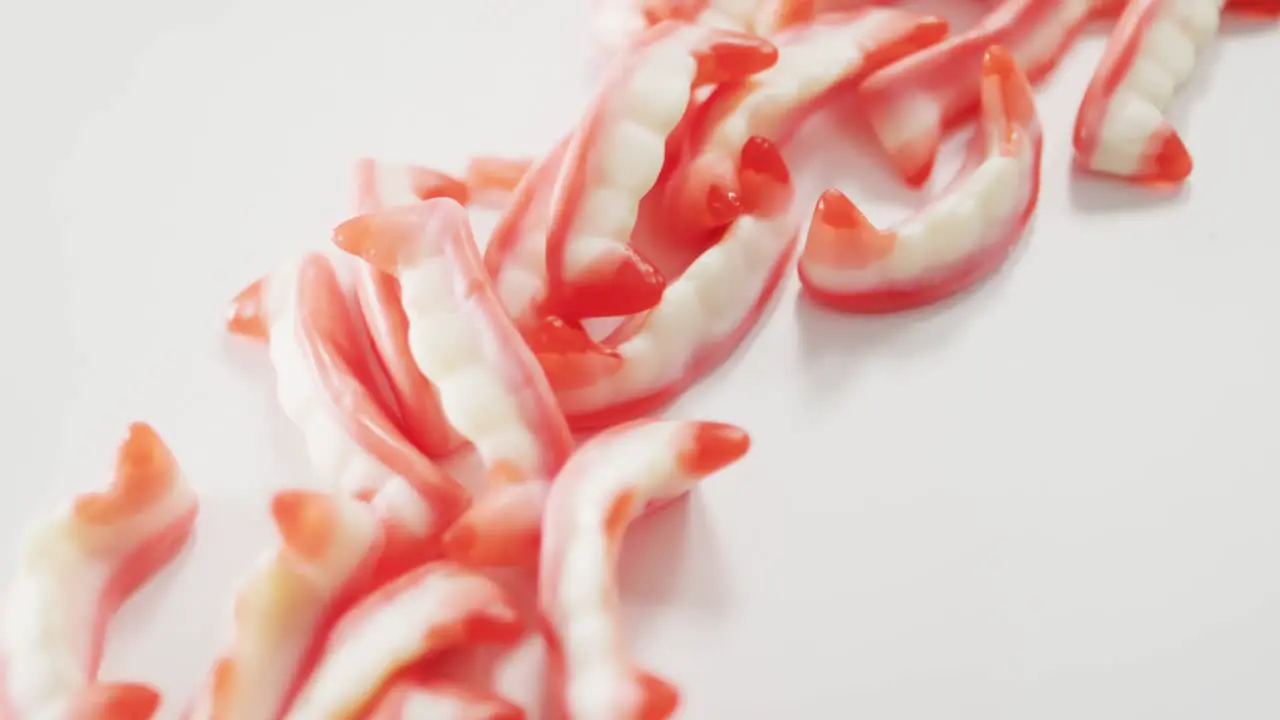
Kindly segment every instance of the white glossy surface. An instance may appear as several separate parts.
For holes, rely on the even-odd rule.
[[[793,274],[766,326],[730,364],[668,413],[746,426],[757,440],[748,458],[702,488],[694,501],[637,524],[624,551],[622,593],[637,663],[683,685],[686,717],[1002,720],[1264,719],[1280,715],[1280,529],[1280,375],[1280,246],[1275,237],[1273,174],[1280,157],[1280,103],[1257,84],[1260,70],[1280,64],[1280,29],[1245,30],[1229,21],[1169,111],[1198,163],[1184,193],[1162,201],[1112,182],[1069,180],[1071,122],[1104,36],[1093,31],[1039,94],[1046,135],[1040,218],[1009,266],[978,291],[938,308],[885,319],[830,316],[797,299]],[[556,140],[587,100],[587,19],[580,3],[507,1],[326,3],[11,0],[0,6],[0,197],[7,256],[0,268],[0,323],[7,341],[0,374],[6,482],[0,491],[0,575],[13,571],[19,526],[75,491],[107,482],[114,442],[135,417],[154,423],[204,497],[195,547],[125,609],[114,629],[103,676],[154,681],[167,693],[163,717],[172,718],[197,688],[221,642],[234,585],[269,543],[268,488],[309,481],[302,439],[277,407],[266,352],[222,335],[224,303],[244,284],[305,248],[320,247],[351,204],[350,162],[362,154],[460,169],[468,152],[528,155]],[[803,174],[805,205],[835,181],[884,225],[920,206],[881,166],[829,144]],[[539,649],[522,647],[501,680],[511,695],[527,698]],[[800,140],[811,152],[825,136],[817,127]]]

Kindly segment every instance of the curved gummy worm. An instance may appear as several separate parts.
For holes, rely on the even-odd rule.
[[[691,489],[700,479],[740,459],[751,444],[745,431],[719,423],[676,421],[639,421],[605,430],[580,447],[556,479],[548,501],[539,578],[539,609],[547,638],[549,674],[563,712],[559,717],[623,720],[660,720],[674,713],[679,699],[674,686],[632,666],[619,626],[616,563],[622,537],[630,521],[651,504],[667,502]]]
[[[1134,0],[1127,5],[1109,39],[1104,54],[1083,98],[1075,123],[1074,142],[1076,165],[1086,171],[1157,184],[1180,183],[1189,175],[1193,162],[1182,140],[1163,114],[1175,93],[1192,72],[1197,56],[1218,31],[1222,0]]]
[[[448,518],[405,482],[392,481],[367,504],[339,495],[303,490],[277,492],[270,507],[282,546],[265,557],[241,586],[235,603],[233,640],[216,663],[207,686],[187,720],[234,720],[251,717],[273,720],[280,717],[316,662],[317,654],[338,616],[365,592],[441,555],[440,540]]]
[[[979,101],[978,79],[986,48],[997,45],[1007,48],[1032,82],[1039,81],[1055,67],[1089,20],[1113,0],[1002,0],[973,28],[893,64],[871,75],[860,88],[861,108],[900,175],[909,185],[922,186],[930,176],[944,132],[978,109]]]
[[[893,312],[932,303],[963,290],[998,268],[1022,235],[1038,201],[1042,135],[1028,81],[1008,52],[995,46],[987,51],[981,73],[981,126],[969,167],[930,205],[892,230],[880,231],[838,190],[828,190],[817,203],[798,268],[803,288],[818,302],[846,311],[866,313]]]
[[[234,609],[234,632],[232,641],[216,662],[206,685],[187,720],[236,720],[243,718],[277,720],[301,685],[344,601],[364,587],[373,563],[378,560],[383,541],[374,511],[366,504],[340,495],[289,489],[275,494],[270,508],[282,545],[263,559],[238,589]]]
[[[837,90],[855,84],[870,72],[941,40],[948,30],[945,20],[895,9],[875,8],[844,14],[825,15],[776,37],[779,59],[776,65],[740,83],[721,86],[701,107],[685,152],[690,159],[679,166],[665,186],[661,214],[666,232],[694,238],[704,237],[707,231],[730,222],[735,216],[733,203],[725,199],[737,196],[736,176],[738,153],[749,136],[757,135],[784,144],[809,111],[819,108],[824,100],[838,95]]]
[[[397,275],[401,286],[401,299],[409,325],[409,345],[419,370],[436,385],[447,420],[476,447],[494,485],[450,530],[445,539],[448,555],[472,564],[520,564],[535,559],[546,486],[572,449],[572,436],[544,374],[496,296],[480,259],[465,210],[453,200],[443,198],[350,219],[336,229],[334,240],[339,247]]]
[[[330,260],[319,253],[311,253],[248,287],[235,298],[228,325],[232,332],[266,340],[277,377],[277,395],[283,411],[301,429],[314,469],[333,486],[367,500],[389,482],[400,480],[427,496],[442,515],[455,514],[470,501],[467,492],[408,441],[371,392],[375,382],[371,367],[364,361],[358,343],[366,329],[349,310],[347,298]]]
[[[796,241],[797,225],[789,212],[795,188],[777,146],[762,138],[751,138],[742,149],[738,169],[745,214],[729,226],[721,240],[701,254],[667,290],[661,302],[651,312],[630,319],[604,341],[622,360],[615,371],[566,377],[556,390],[560,403],[574,429],[600,428],[653,412],[726,359],[756,323],[777,288]],[[590,364],[581,360],[577,367],[584,368]]]
[[[611,68],[593,104],[568,143],[553,194],[545,256],[550,313],[565,320],[628,315],[648,309],[658,302],[664,286],[661,274],[632,250],[630,240],[640,203],[658,179],[667,155],[667,140],[683,117],[695,87],[745,78],[770,66],[777,60],[777,50],[767,41],[738,33],[670,21],[652,29]]]
[[[372,711],[365,716],[365,720],[525,720],[526,714],[522,708],[494,694],[482,692],[452,683],[436,681],[420,682],[403,680],[395,683],[382,695]]]
[[[408,325],[400,302],[398,281],[394,277],[363,261],[354,264],[353,279],[359,307],[376,353],[394,394],[405,435],[423,452],[434,459],[444,457],[459,449],[466,442],[445,420],[435,388],[421,373],[413,361],[407,338]],[[363,159],[356,164],[357,211],[363,214],[388,207],[419,202],[434,197],[432,189],[419,187],[414,182],[416,168]]]
[[[343,616],[330,634],[319,663],[285,717],[291,720],[343,720],[363,717],[359,712],[372,703],[393,675],[411,663],[455,647],[472,644],[506,644],[517,640],[524,628],[501,586],[483,575],[453,563],[439,562],[425,565],[394,580],[360,601]]]
[[[0,628],[0,716],[9,720],[73,719],[78,720],[148,720],[156,710],[161,699],[150,687],[125,683],[100,683],[97,678],[107,626],[121,604],[176,557],[191,535],[198,510],[197,499],[167,446],[147,423],[133,423],[117,452],[112,483],[106,491],[81,494],[65,512],[36,526],[21,547],[16,573],[8,592]]]

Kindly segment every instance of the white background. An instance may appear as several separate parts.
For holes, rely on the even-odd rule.
[[[672,416],[727,420],[749,428],[757,444],[742,464],[708,482],[689,506],[638,525],[623,554],[626,619],[639,661],[685,689],[685,718],[1054,719],[1276,718],[1280,713],[1280,447],[1280,293],[1275,170],[1280,158],[1280,29],[1227,28],[1170,114],[1197,161],[1189,186],[1174,198],[1070,176],[1070,134],[1076,106],[1104,39],[1091,32],[1038,94],[1047,137],[1039,219],[1010,263],[979,290],[938,308],[886,319],[829,316],[798,299],[793,277],[759,334],[731,362],[669,411]],[[459,169],[469,153],[533,154],[545,149],[579,113],[590,92],[585,3],[476,0],[360,3],[8,0],[0,8],[0,323],[5,339],[0,382],[0,541],[6,575],[23,525],[77,491],[106,483],[113,446],[131,419],[150,420],[170,443],[203,496],[196,546],[127,607],[114,627],[103,676],[153,681],[165,691],[169,718],[198,686],[227,627],[232,583],[271,540],[264,505],[271,487],[310,483],[295,434],[275,407],[265,354],[222,336],[225,301],[246,282],[305,248],[324,247],[330,228],[348,212],[350,160],[364,154]],[[823,185],[837,183],[886,223],[918,204],[849,140],[816,128],[792,156],[805,178],[807,208]],[[530,645],[503,684],[514,697],[528,697],[538,648]],[[839,161],[818,165],[802,149],[820,144]],[[949,0],[961,21],[973,18],[965,0]]]

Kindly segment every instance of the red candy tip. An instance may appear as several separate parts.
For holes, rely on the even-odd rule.
[[[106,525],[123,521],[137,516],[145,511],[177,483],[180,471],[176,460],[167,446],[150,425],[140,422],[130,424],[126,438],[117,449],[112,485],[104,491],[84,493],[76,498],[73,513],[83,523]]]
[[[1183,182],[1192,171],[1193,162],[1190,154],[1180,137],[1175,131],[1169,130],[1160,141],[1158,148],[1152,159],[1151,179],[1157,182],[1174,184]]]
[[[674,714],[679,704],[679,695],[677,689],[670,683],[647,673],[640,673],[637,678],[641,691],[641,705],[636,717],[640,720],[665,720]]]
[[[469,220],[465,209],[454,198],[440,197],[426,200],[419,204],[402,206],[354,217],[340,224],[334,231],[333,240],[336,246],[348,253],[360,257],[381,270],[393,274],[403,265],[413,264],[422,254],[425,245],[440,235],[455,231],[462,226],[469,228]]]
[[[706,205],[707,216],[710,226],[717,227],[726,225],[737,219],[742,213],[742,203],[738,193],[719,184],[712,184],[707,190]]]
[[[304,558],[319,558],[326,553],[334,537],[338,518],[327,494],[305,490],[285,490],[276,494],[271,501],[271,512],[282,541],[286,547]]]
[[[67,717],[79,720],[150,720],[159,708],[161,700],[159,693],[149,686],[130,683],[95,684],[86,689],[67,712]]]
[[[583,311],[581,317],[615,317],[631,315],[648,310],[658,304],[665,290],[665,281],[660,271],[631,248],[621,248],[621,253],[607,261],[609,265],[594,269],[590,276],[578,279],[562,288],[561,307],[566,310],[577,309]]]
[[[746,454],[750,446],[750,436],[739,427],[730,424],[710,422],[700,422],[694,424],[693,434],[686,441],[679,454],[679,465],[689,474],[700,477],[716,471],[733,463]]]
[[[741,151],[739,166],[739,180],[741,200],[744,212],[767,216],[777,215],[788,210],[795,192],[788,167],[777,145],[765,137],[753,136],[747,140]]]
[[[988,130],[1000,143],[1008,145],[1024,134],[1024,130],[1036,124],[1036,112],[1034,100],[1029,82],[1015,58],[1001,46],[992,46],[985,51],[982,65],[980,94],[982,110],[982,121]]]
[[[821,263],[856,268],[866,267],[884,258],[892,251],[896,238],[894,234],[884,232],[875,227],[848,197],[836,189],[828,189],[820,197],[815,207],[803,253],[805,257]]]
[[[762,38],[730,31],[715,31],[705,44],[692,51],[698,67],[694,82],[695,86],[724,83],[745,78],[769,68],[777,62],[778,50],[772,43]]]
[[[266,340],[268,329],[268,319],[265,304],[265,294],[266,278],[261,278],[239,292],[232,301],[226,324],[227,330],[234,334],[260,340]]]

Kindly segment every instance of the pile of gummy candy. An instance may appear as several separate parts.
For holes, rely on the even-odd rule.
[[[596,29],[610,65],[585,113],[542,158],[474,158],[464,176],[365,159],[356,164],[356,214],[332,233],[339,253],[310,253],[256,281],[234,298],[227,329],[268,348],[283,411],[300,429],[322,490],[283,489],[269,501],[279,540],[239,585],[228,639],[184,716],[193,720],[524,718],[528,712],[485,688],[445,681],[427,660],[474,647],[507,648],[532,631],[545,640],[548,719],[655,720],[675,714],[679,693],[670,682],[632,666],[618,616],[616,554],[630,520],[666,505],[749,451],[748,433],[726,423],[653,420],[652,415],[725,360],[761,319],[799,247],[798,276],[807,298],[843,313],[886,313],[919,307],[961,292],[1000,268],[1036,210],[1043,140],[1031,86],[1051,71],[1088,22],[1110,23],[1112,33],[1079,107],[1072,140],[1079,169],[1135,183],[1176,186],[1191,173],[1191,155],[1162,113],[1228,12],[1275,19],[1278,0],[996,0],[975,26],[953,33],[945,20],[862,0],[598,0]],[[145,720],[157,713],[161,697],[148,685],[98,681],[107,624],[121,603],[173,559],[190,538],[199,503],[167,447],[150,425],[135,422],[118,451],[111,486],[79,497],[26,538],[0,621],[0,719]],[[906,184],[923,186],[945,137],[976,116],[978,128],[964,169],[919,212],[892,228],[877,228],[837,189],[817,198],[804,236],[791,172],[780,150],[803,122],[817,113],[859,113]],[[444,468],[449,457],[472,451],[485,471],[475,493]],[[482,254],[470,228],[469,208],[495,208],[501,218]],[[498,567],[535,575],[536,612],[522,612],[516,585]]]

